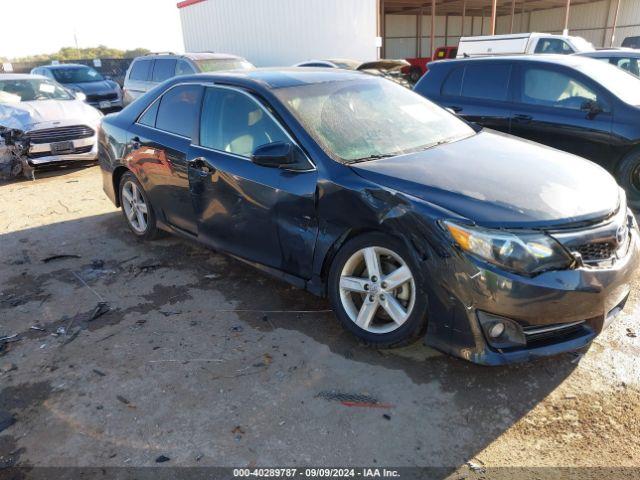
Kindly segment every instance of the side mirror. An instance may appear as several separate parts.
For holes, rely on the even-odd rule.
[[[587,112],[587,117],[591,119],[598,115],[598,114],[603,112],[604,110],[600,104],[596,101],[589,101],[582,102],[581,110]]]
[[[274,168],[290,168],[295,169],[301,162],[301,152],[295,145],[285,142],[276,142],[259,146],[254,150],[251,157],[251,161],[258,165]]]
[[[86,101],[86,97],[87,98],[85,93],[77,91],[73,91],[75,92],[72,92],[73,96],[78,100],[82,101]]]

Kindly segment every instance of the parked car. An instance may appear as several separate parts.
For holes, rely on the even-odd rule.
[[[455,60],[431,64],[429,73],[416,85],[415,91],[446,108],[450,108],[466,120],[554,147],[589,159],[601,165],[614,174],[634,207],[640,208],[640,80],[619,69],[600,61],[576,56],[515,56]]]
[[[427,64],[434,61],[456,58],[458,46],[443,46],[436,48],[433,57],[426,57],[410,58],[406,59],[410,65],[402,69],[404,74],[408,76],[410,82],[414,84],[425,74],[428,69]]]
[[[636,49],[640,49],[640,36],[629,36],[624,39],[621,46],[623,47]]]
[[[640,50],[622,48],[624,49],[605,49],[592,52],[583,52],[576,55],[592,58],[606,62],[618,67],[640,78],[640,69],[639,65],[640,57]]]
[[[117,114],[106,116],[101,125],[99,155],[105,193],[121,209],[132,234],[141,239],[151,239],[162,229],[202,242],[316,294],[328,296],[337,317],[347,329],[372,346],[399,346],[426,334],[428,344],[477,363],[498,364],[558,353],[587,345],[624,308],[632,277],[640,262],[639,233],[622,191],[611,176],[599,166],[566,153],[474,127],[409,90],[385,79],[337,69],[292,68],[187,76],[172,79]]]
[[[124,85],[124,104],[127,105],[140,96],[160,83],[172,77],[204,72],[212,72],[226,70],[249,70],[255,67],[244,58],[227,54],[202,52],[204,53],[193,53],[175,54],[171,53],[151,54],[135,58],[126,73]]]
[[[37,67],[31,70],[31,74],[40,75],[47,77],[59,83],[74,92],[82,92],[86,97],[86,102],[94,107],[104,111],[110,111],[123,108],[123,95],[120,86],[114,81],[108,78],[103,77],[99,72],[92,68],[84,65],[76,64],[61,64],[59,65],[50,65]]]
[[[540,54],[570,54],[587,51],[595,51],[594,45],[580,37],[539,33],[533,33],[524,33],[488,36],[462,37],[459,42],[457,53],[457,58],[463,58],[492,55]]]
[[[0,74],[0,126],[24,132],[30,145],[28,152],[28,163],[32,166],[61,162],[92,161],[97,160],[97,132],[102,113],[76,97],[61,85],[43,76],[23,74]]]
[[[341,68],[342,69],[360,71],[372,75],[381,76],[407,87],[411,87],[404,73],[405,69],[410,66],[406,60],[398,59],[386,59],[364,62],[360,62],[355,60],[341,59],[335,59],[333,60],[310,60],[296,64],[295,67]]]

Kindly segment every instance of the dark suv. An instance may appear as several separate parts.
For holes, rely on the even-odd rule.
[[[636,208],[640,207],[640,79],[604,62],[576,56],[533,56],[491,57],[453,60],[430,63],[428,72],[415,87],[416,92],[453,111],[466,120],[497,130],[513,134],[587,158],[601,165],[614,174],[627,193],[631,204]]]
[[[197,73],[230,70],[248,70],[256,68],[244,58],[228,54],[203,52],[196,53],[172,54],[174,53],[152,54],[135,58],[126,73],[124,84],[124,105],[128,104],[158,84],[172,77]]]

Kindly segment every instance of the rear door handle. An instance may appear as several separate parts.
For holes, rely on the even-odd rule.
[[[201,172],[206,174],[210,174],[215,172],[215,168],[209,165],[209,164],[204,157],[197,157],[188,161],[189,167],[193,169]]]
[[[515,114],[513,118],[515,122],[523,124],[527,124],[531,122],[532,120],[532,116],[523,114]]]

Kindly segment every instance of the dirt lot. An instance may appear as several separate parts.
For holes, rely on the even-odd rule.
[[[120,214],[103,194],[98,167],[47,173],[35,181],[0,185],[0,337],[18,334],[0,353],[0,423],[8,411],[17,421],[0,433],[0,465],[71,466],[153,466],[160,455],[170,458],[163,466],[245,466],[294,465],[423,466],[446,467],[444,477],[481,476],[482,467],[637,467],[623,472],[635,476],[640,466],[640,336],[640,296],[635,290],[624,314],[583,355],[569,354],[530,364],[496,368],[479,367],[440,354],[419,344],[402,350],[379,352],[360,346],[333,318],[327,302],[263,275],[238,262],[192,243],[169,236],[153,243],[138,243],[128,231]],[[353,406],[352,400],[369,402],[368,406]],[[53,255],[72,255],[44,262]]]

